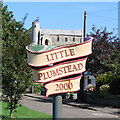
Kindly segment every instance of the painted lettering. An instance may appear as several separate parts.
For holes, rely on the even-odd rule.
[[[58,52],[59,53],[60,53],[62,59],[63,57],[63,50]]]
[[[56,58],[57,60],[58,58],[57,53],[54,53]]]
[[[71,67],[71,65],[66,66],[68,67],[68,72],[72,72]]]
[[[62,92],[63,89],[63,85],[64,84],[60,83],[59,88]]]
[[[78,71],[78,70],[76,66],[77,65],[73,65],[73,71]]]
[[[58,69],[54,70],[52,70],[53,74],[54,77],[58,75],[59,75]]]
[[[54,91],[59,91],[59,86],[60,85],[56,84],[56,90]]]
[[[64,73],[63,72],[62,68],[59,68],[59,73],[60,75]]]
[[[75,74],[81,72],[83,72],[84,69],[83,68],[85,65],[86,64],[81,61],[79,62],[78,60],[76,64],[76,61],[75,63],[71,63],[59,66],[51,67],[50,70],[48,66],[48,69],[43,70],[42,72],[42,69],[39,73],[39,80],[43,80],[41,81],[45,80],[46,82],[50,80],[59,78]]]
[[[69,81],[68,88],[71,90],[73,88],[73,84],[70,82]]]
[[[69,56],[68,52],[67,51],[66,49],[65,51],[65,57]]]
[[[53,55],[55,54],[50,54],[52,59],[53,61],[54,59]]]
[[[67,90],[71,90],[73,87],[73,83],[69,82],[68,83],[64,83],[56,84],[56,88],[55,91],[60,91]]]
[[[67,72],[65,68],[67,67],[62,67],[64,71],[64,73],[68,73]]]
[[[75,49],[69,49],[70,51],[71,56],[74,56],[75,55],[74,50]]]
[[[56,60],[60,58],[71,56],[74,56],[75,54],[74,49],[68,49],[70,50],[65,49],[67,50],[63,50],[56,52],[52,53],[48,55],[46,55],[48,63],[50,61]]]
[[[48,75],[47,78],[45,73],[44,73],[43,72],[44,79],[48,79]]]
[[[39,80],[41,80],[42,74],[43,73],[39,73]]]
[[[79,62],[78,67],[80,71],[83,67],[83,64],[81,63],[80,64]]]
[[[67,90],[68,88],[68,84],[66,82],[64,85],[64,89]]]
[[[46,73],[49,79],[50,78],[53,76],[50,74],[49,73],[49,72],[46,72]],[[51,71],[50,70],[50,72],[51,72]]]
[[[47,61],[51,61],[51,58],[50,60],[48,55],[46,55],[47,59]]]

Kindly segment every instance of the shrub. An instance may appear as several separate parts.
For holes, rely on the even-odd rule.
[[[41,91],[42,85],[39,83],[33,83],[34,89],[34,93],[40,93]]]
[[[111,80],[110,84],[110,92],[115,95],[120,95],[120,75],[118,74],[111,77],[112,82]]]
[[[98,77],[96,79],[96,88],[98,91],[100,86],[101,87],[103,85],[110,83],[110,79],[108,79],[112,76],[107,73],[105,73],[103,74],[98,75]]]
[[[109,84],[110,88],[109,89],[111,90],[109,90],[111,94],[118,95],[120,95],[120,86],[119,88],[120,82],[120,74],[119,73],[107,72],[109,73],[100,74],[96,79],[96,90],[99,91],[99,88],[103,85]]]
[[[103,86],[99,87],[100,92],[100,96],[106,99],[114,97],[110,94],[110,88],[109,84],[105,84],[107,85],[101,85]]]

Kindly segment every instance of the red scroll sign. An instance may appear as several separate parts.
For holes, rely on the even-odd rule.
[[[82,75],[74,78],[72,78],[62,80],[54,81],[46,84],[45,87],[47,90],[46,95],[46,99],[49,95],[56,94],[64,93],[71,92],[75,92],[79,90],[80,90],[80,82]]]
[[[54,48],[54,49],[42,52],[34,52],[28,49],[28,46],[26,47],[28,56],[27,63],[28,61],[28,65],[36,67],[46,66],[47,65],[59,62],[66,60],[77,58],[81,58],[80,57],[86,56],[92,53],[92,37],[91,39],[83,43],[71,45],[63,46],[62,47]]]
[[[33,70],[33,74],[34,76],[33,78],[35,82],[45,83],[48,82],[59,79],[63,77],[69,76],[72,75],[81,73],[85,71],[86,71],[86,62],[87,58],[82,58],[84,59],[72,60],[74,61],[65,62],[58,64],[54,66],[48,67],[43,69],[37,70]]]

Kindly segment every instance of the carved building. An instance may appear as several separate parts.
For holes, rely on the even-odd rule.
[[[38,21],[34,21],[36,22],[33,22],[32,27],[32,42],[33,44],[46,45],[51,45],[60,46],[64,45],[75,44],[82,43],[83,41],[83,30],[59,30],[51,29],[53,30],[49,29],[40,29],[40,23]]]

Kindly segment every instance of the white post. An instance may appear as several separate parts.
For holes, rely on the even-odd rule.
[[[91,76],[91,84],[95,86],[96,84],[95,77],[93,76]]]
[[[88,76],[85,76],[84,79],[84,92],[86,90],[88,83]]]

